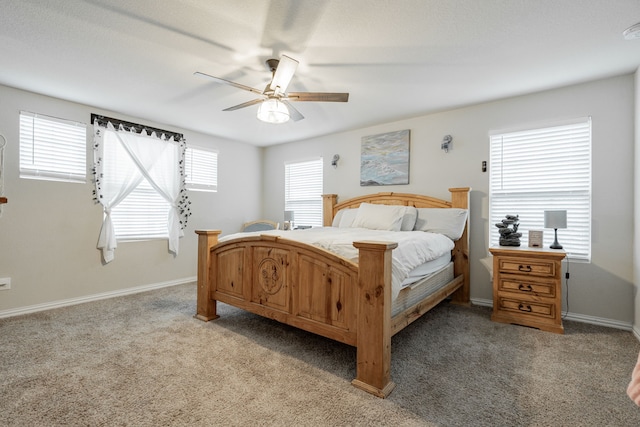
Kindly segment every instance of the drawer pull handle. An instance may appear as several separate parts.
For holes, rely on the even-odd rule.
[[[527,305],[520,303],[518,307],[519,310],[522,311],[527,312],[531,312],[532,310],[530,305]]]
[[[520,283],[518,289],[522,291],[529,292],[530,292],[533,290],[530,284],[526,284]]]
[[[532,270],[531,266],[529,265],[523,266],[525,265],[519,265],[519,266],[518,270],[524,272],[531,272]]]

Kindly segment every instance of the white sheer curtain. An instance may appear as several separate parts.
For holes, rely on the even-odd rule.
[[[167,228],[169,243],[169,251],[177,256],[179,247],[179,238],[183,236],[183,228],[186,224],[187,213],[185,207],[187,202],[184,190],[184,141],[174,141],[173,137],[166,139],[161,134],[158,138],[155,133],[148,135],[144,132],[140,134],[124,130],[121,126],[117,131],[110,122],[104,127],[94,123],[94,158],[96,181],[96,199],[104,208],[104,218],[97,245],[102,252],[105,263],[111,262],[114,258],[114,252],[117,246],[116,234],[111,218],[111,211],[120,203],[145,179],[170,205],[167,221]]]

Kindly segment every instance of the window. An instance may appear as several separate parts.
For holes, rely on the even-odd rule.
[[[94,148],[96,200],[104,206],[103,224],[98,241],[98,248],[102,250],[105,263],[113,260],[117,241],[165,238],[169,239],[169,251],[177,255],[179,238],[183,233],[190,211],[188,198],[184,186],[185,177],[183,165],[186,145],[181,134],[146,128],[137,125],[96,116],[94,120]],[[112,122],[118,126],[117,131]]]
[[[111,208],[111,218],[117,240],[132,240],[162,238],[168,238],[167,219],[170,205],[149,183],[146,178],[138,176],[139,182],[123,200]],[[110,187],[110,183],[114,184],[114,190],[119,190],[117,183],[126,182],[135,178],[136,168],[132,159],[123,145],[119,143],[115,132],[106,132],[103,141],[103,186]],[[151,140],[146,143],[151,144],[155,142]]]
[[[289,210],[294,212],[294,222],[295,226],[322,226],[322,203],[323,181],[323,163],[322,158],[314,160],[285,164],[285,210]]]
[[[544,128],[504,133],[495,133],[490,136],[490,243],[497,246],[499,235],[495,224],[500,222],[507,214],[519,214],[520,227],[518,231],[522,232],[521,246],[528,246],[528,230],[533,229],[543,230],[545,210],[567,210],[567,229],[558,229],[558,239],[570,258],[590,261],[591,223],[591,119],[583,118],[576,121]],[[549,247],[553,240],[554,230],[544,230],[544,247]]]
[[[20,178],[86,183],[86,128],[85,124],[28,112],[20,111]]]
[[[218,153],[215,151],[191,147],[187,147],[185,154],[186,189],[194,191],[202,191],[217,192],[217,163]]]

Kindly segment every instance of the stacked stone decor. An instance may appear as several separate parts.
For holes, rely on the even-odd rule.
[[[495,224],[500,234],[499,243],[500,246],[520,246],[520,238],[522,235],[522,233],[518,232],[519,222],[519,215],[506,215],[504,219],[499,223]]]

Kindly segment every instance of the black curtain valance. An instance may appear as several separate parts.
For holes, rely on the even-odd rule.
[[[176,142],[183,140],[183,134],[169,131],[149,126],[139,124],[95,114],[91,113],[91,123],[93,124],[97,121],[100,126],[106,126],[107,122],[111,122],[114,127],[117,128],[121,125],[126,131],[133,131],[136,133],[141,133],[144,129],[148,134],[155,132],[157,136],[164,134],[167,136],[167,140],[173,137]]]

